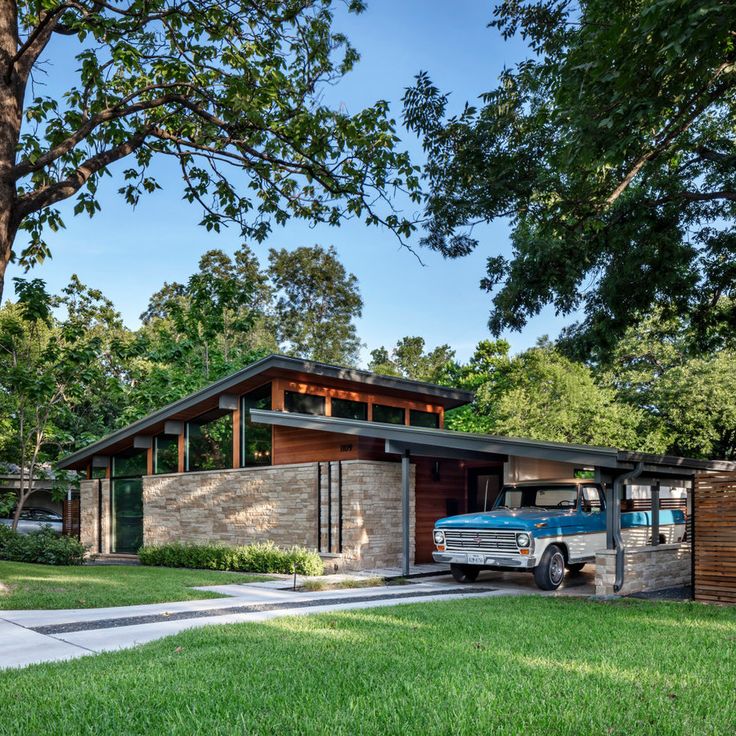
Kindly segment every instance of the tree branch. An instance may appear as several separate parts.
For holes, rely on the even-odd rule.
[[[103,169],[110,164],[132,153],[140,147],[150,133],[150,129],[143,129],[134,134],[130,139],[120,145],[89,158],[74,171],[71,176],[40,189],[22,196],[18,199],[17,216],[19,221],[27,215],[71,196],[77,192],[91,176]]]
[[[679,136],[688,130],[700,114],[730,88],[730,84],[724,83],[715,88],[690,110],[683,120],[675,120],[663,132],[658,143],[638,159],[611,194],[606,199],[605,206],[610,207],[624,192],[646,164],[668,148],[671,143]],[[708,89],[725,71],[733,66],[732,61],[720,65],[703,90]]]

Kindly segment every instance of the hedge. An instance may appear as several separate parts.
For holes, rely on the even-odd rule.
[[[271,543],[265,543],[242,546],[230,546],[215,544],[193,544],[171,543],[170,544],[143,546],[138,552],[140,561],[143,565],[207,569],[246,572],[291,574],[295,572],[302,575],[322,575],[325,570],[319,553],[295,546],[287,549],[280,548]]]
[[[51,565],[82,565],[86,549],[77,539],[67,536],[60,536],[48,527],[24,535],[16,532],[4,525],[0,525],[0,560],[46,564]]]

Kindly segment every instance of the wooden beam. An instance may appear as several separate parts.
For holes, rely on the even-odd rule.
[[[154,450],[152,445],[146,450],[147,460],[147,475],[154,475]]]
[[[182,435],[184,432],[184,422],[178,421],[166,421],[164,424],[164,434],[175,435]]]
[[[223,394],[219,396],[218,405],[219,409],[223,410],[227,410],[234,411],[238,408],[239,402],[239,397],[234,394]]]
[[[238,401],[232,415],[232,429],[233,433],[232,444],[232,448],[233,468],[241,468],[241,415],[240,402]]]
[[[186,450],[185,443],[185,433],[181,432],[178,436],[178,465],[177,472],[181,473],[185,472],[185,454]]]
[[[153,439],[151,436],[141,435],[136,435],[133,440],[133,447],[136,449],[151,449],[153,444]]]

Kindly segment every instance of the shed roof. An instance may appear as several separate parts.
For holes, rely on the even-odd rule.
[[[168,420],[186,420],[217,407],[217,397],[228,391],[249,390],[273,377],[296,375],[326,378],[350,386],[368,386],[382,392],[430,400],[448,410],[471,402],[475,396],[471,392],[392,376],[387,376],[364,370],[341,367],[319,362],[272,354],[254,363],[148,415],[64,458],[57,464],[59,468],[77,467],[92,456],[117,452],[129,444],[136,435],[153,435],[163,431],[163,423]]]

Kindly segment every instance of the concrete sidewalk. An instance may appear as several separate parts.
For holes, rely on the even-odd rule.
[[[279,616],[308,614],[441,600],[513,594],[511,590],[501,591],[488,585],[459,586],[448,581],[394,586],[302,592],[284,589],[284,581],[205,587],[228,597],[193,601],[98,609],[0,611],[0,669],[74,658],[99,652],[128,648],[174,634],[187,629],[208,625],[264,621]]]
[[[489,597],[530,594],[587,596],[594,593],[592,572],[569,577],[558,591],[545,593],[536,588],[529,574],[483,572],[475,584],[460,585],[449,576],[422,578],[408,584],[307,592],[292,590],[289,578],[256,583],[203,586],[199,589],[211,591],[224,597],[200,600],[109,608],[53,610],[0,611],[0,669],[74,658],[99,652],[129,648],[189,629],[207,625],[265,621],[279,616],[300,615],[472,597]],[[339,576],[326,579],[336,581]]]

